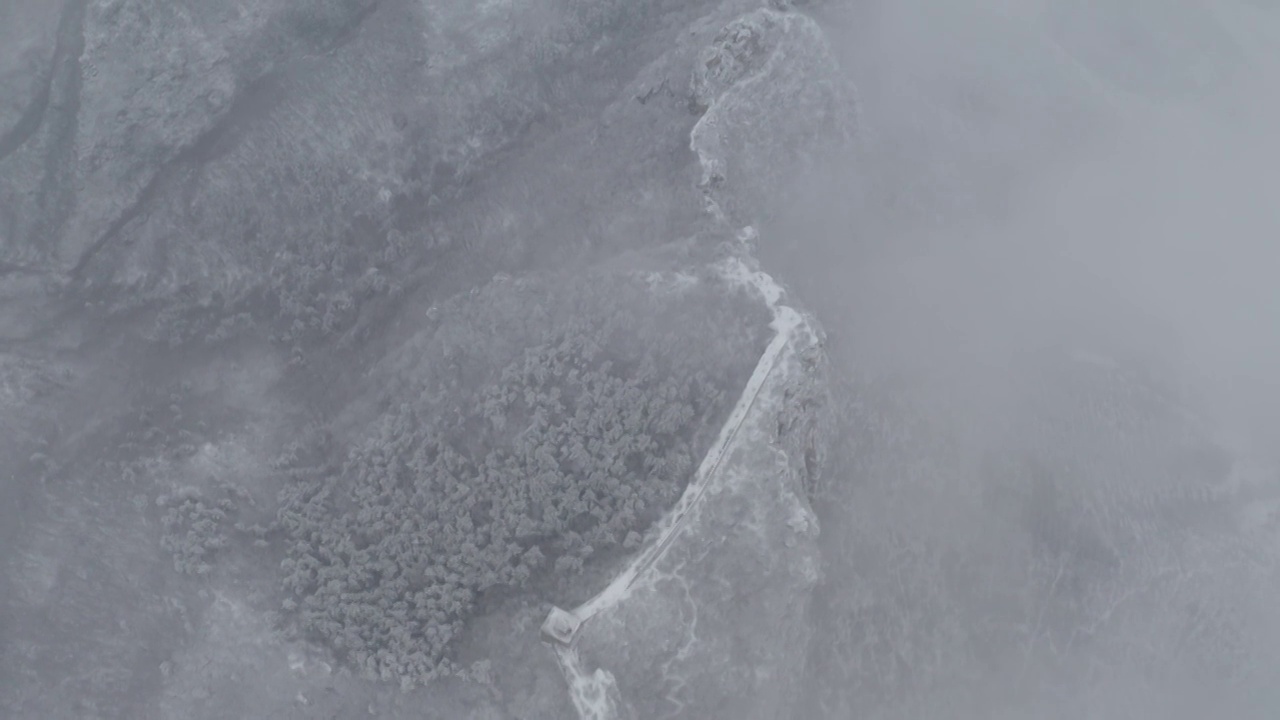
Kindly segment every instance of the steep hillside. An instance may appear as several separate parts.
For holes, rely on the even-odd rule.
[[[570,694],[536,628],[549,603],[590,597],[643,545],[646,532],[678,499],[769,341],[767,304],[714,271],[716,258],[747,253],[696,187],[710,160],[760,188],[791,171],[752,153],[790,151],[735,137],[752,116],[783,129],[806,108],[775,109],[751,89],[792,85],[795,100],[839,107],[844,96],[823,84],[834,67],[813,21],[793,13],[750,11],[750,3],[439,3],[433,2],[195,3],[71,0],[59,6],[20,4],[0,11],[34,31],[0,58],[0,80],[14,104],[0,107],[0,344],[4,362],[3,531],[7,548],[0,619],[6,717],[309,717],[318,713],[419,717],[424,706],[443,717],[564,716]],[[715,192],[741,225],[768,211],[769,198]],[[706,90],[707,57],[732,51],[747,71]],[[712,150],[690,133],[708,113],[725,132]],[[833,118],[786,139],[788,149],[818,142]],[[782,72],[798,50],[805,62],[764,84],[760,73]]]

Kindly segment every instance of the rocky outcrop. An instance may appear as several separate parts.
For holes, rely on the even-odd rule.
[[[761,221],[760,213],[784,208],[798,173],[819,166],[820,160],[851,151],[857,127],[853,92],[840,73],[822,30],[812,18],[796,12],[762,8],[728,23],[698,57],[691,79],[692,100],[706,111],[691,133],[691,146],[701,162],[703,173],[700,185],[714,211],[739,225]]]

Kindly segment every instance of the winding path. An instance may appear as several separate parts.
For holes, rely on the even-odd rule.
[[[703,502],[709,489],[723,477],[718,471],[724,460],[732,454],[739,430],[786,347],[792,342],[795,331],[805,323],[797,310],[781,304],[784,292],[769,275],[749,267],[741,259],[731,258],[718,268],[724,277],[734,283],[751,287],[759,291],[774,314],[771,326],[775,334],[757,364],[740,397],[714,443],[700,464],[693,478],[673,509],[660,520],[657,534],[633,560],[599,594],[571,611],[554,607],[542,625],[542,639],[552,648],[565,675],[572,701],[582,720],[614,720],[618,715],[616,683],[611,673],[601,668],[587,674],[581,663],[576,646],[582,627],[595,616],[627,600],[637,583],[646,578],[685,528],[693,510]]]

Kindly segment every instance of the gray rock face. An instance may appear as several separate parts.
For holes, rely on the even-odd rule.
[[[817,166],[821,156],[851,150],[856,127],[854,98],[842,77],[822,30],[813,19],[795,12],[761,9],[742,16],[725,26],[701,53],[692,73],[691,88],[694,102],[707,110],[691,134],[691,148],[698,154],[703,170],[701,186],[715,206],[737,225],[758,221],[762,212],[783,207],[789,196],[787,186],[798,172]]]

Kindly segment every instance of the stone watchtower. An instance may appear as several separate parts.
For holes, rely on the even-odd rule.
[[[553,607],[541,627],[541,638],[543,642],[567,648],[571,647],[582,624],[582,620],[573,612],[564,610],[558,607]]]

